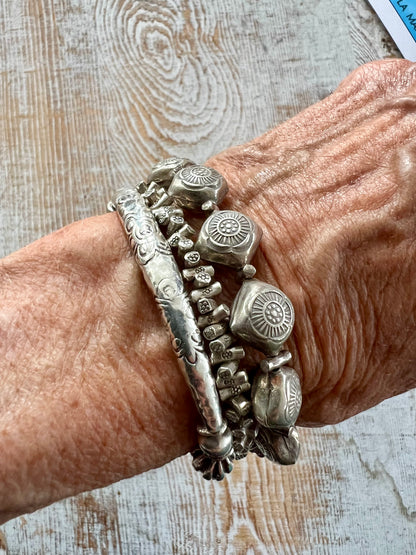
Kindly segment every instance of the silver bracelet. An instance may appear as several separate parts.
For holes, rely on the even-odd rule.
[[[201,422],[197,429],[199,447],[192,454],[194,468],[202,473],[204,478],[220,480],[233,469],[233,459],[243,459],[250,451],[284,465],[295,464],[300,446],[295,423],[301,407],[302,396],[298,373],[288,366],[292,355],[282,347],[290,335],[294,324],[294,311],[291,301],[280,289],[254,278],[256,271],[251,262],[263,234],[259,226],[245,215],[233,210],[221,210],[217,207],[228,191],[225,179],[215,170],[183,158],[170,158],[155,165],[147,179],[134,188],[118,190],[108,205],[108,210],[118,212],[135,257],[167,323],[179,362],[200,414]],[[214,299],[222,292],[221,284],[215,280],[215,264],[234,268],[243,282],[230,308]],[[245,354],[243,345],[250,345],[265,355],[257,370],[248,372],[239,367]],[[184,210],[195,211],[208,215],[203,223],[195,242],[196,231],[185,221]]]

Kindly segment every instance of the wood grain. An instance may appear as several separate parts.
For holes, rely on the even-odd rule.
[[[202,161],[226,147],[254,137],[327,95],[359,63],[399,54],[367,3],[317,0],[308,3],[224,0],[102,1],[0,0],[0,255],[4,255],[69,222],[104,211],[107,197],[114,188],[137,181],[155,160],[174,153]],[[80,553],[179,553],[265,553],[396,554],[416,553],[416,446],[416,394],[412,392],[389,401],[338,426],[319,430],[302,430],[303,449],[300,461],[294,468],[280,468],[253,457],[241,463],[224,483],[208,484],[190,469],[189,457],[181,458],[162,468],[105,489],[72,498],[3,525],[0,537],[0,553],[7,541],[9,554]],[[23,213],[27,225],[23,229],[15,224]]]

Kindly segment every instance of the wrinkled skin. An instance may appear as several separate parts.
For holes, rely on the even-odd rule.
[[[415,215],[416,145],[416,66],[401,59],[368,64],[354,71],[331,96],[250,143],[227,150],[207,162],[226,176],[231,190],[222,207],[241,210],[263,226],[263,240],[255,259],[259,278],[278,285],[290,296],[296,311],[296,324],[288,346],[294,357],[293,366],[301,375],[304,403],[298,424],[315,426],[336,423],[416,385],[415,276],[416,268]],[[114,213],[72,224],[3,259],[0,264],[0,383],[0,522],[72,494],[105,485],[161,465],[188,451],[195,443],[196,412],[152,298],[130,254],[124,234]],[[232,289],[224,272],[225,290]]]

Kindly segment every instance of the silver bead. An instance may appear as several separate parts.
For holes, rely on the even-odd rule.
[[[188,224],[184,224],[179,230],[175,232],[167,239],[170,246],[172,247],[176,247],[178,246],[180,241],[184,238],[188,238],[194,234],[195,232],[193,228]]]
[[[253,265],[249,264],[247,264],[243,266],[243,267],[238,273],[239,278],[242,280],[248,279],[252,279],[255,275],[256,273],[256,269]]]
[[[212,279],[211,275],[209,273],[205,272],[198,272],[195,276],[194,281],[193,283],[194,287],[199,288],[207,287],[211,283]]]
[[[168,206],[172,204],[173,200],[164,190],[160,188],[155,196],[151,197],[153,202],[151,207],[152,209],[156,209],[164,206]]]
[[[148,200],[156,198],[156,194],[159,188],[160,190],[160,184],[159,184],[153,181],[149,181],[146,190],[142,193],[141,194],[143,198]]]
[[[228,334],[227,334],[222,335],[222,336],[211,341],[209,345],[211,352],[220,352],[225,350],[232,345],[232,344],[235,340],[235,339],[232,335]]]
[[[232,408],[239,417],[240,418],[246,416],[249,412],[251,408],[251,403],[244,395],[240,395],[231,399],[230,404]]]
[[[218,389],[224,389],[235,386],[246,384],[250,385],[248,380],[248,376],[246,372],[241,370],[229,377],[225,377],[222,375],[217,375],[216,384]]]
[[[212,168],[200,165],[194,165],[183,168],[175,175],[168,190],[168,194],[173,197],[178,205],[191,209],[199,208],[208,201],[215,203],[221,202],[228,190],[227,183],[221,174]]]
[[[258,425],[253,419],[249,418],[244,420],[239,427],[233,429],[233,444],[235,459],[239,460],[247,456],[248,453],[254,442],[256,436],[258,432]]]
[[[231,398],[231,397],[235,397],[245,392],[249,391],[251,386],[248,380],[247,372],[243,371],[239,371],[229,378],[224,378],[217,376],[216,382],[220,397],[221,401],[225,401]]]
[[[218,323],[223,320],[228,319],[230,314],[230,310],[228,306],[223,303],[216,307],[213,312],[199,317],[197,321],[198,327],[203,328],[212,324]]]
[[[293,465],[297,460],[299,455],[300,447],[299,437],[296,429],[293,425],[286,433],[280,433],[275,431],[260,427],[257,435],[254,440],[254,443],[261,454],[273,462],[283,465]]]
[[[183,216],[175,215],[171,215],[169,219],[169,221],[167,229],[167,235],[169,236],[180,229],[185,223],[185,220]]]
[[[194,246],[194,242],[189,238],[183,237],[179,240],[178,245],[178,255],[182,257],[183,258],[187,252],[191,251]]]
[[[248,265],[256,250],[260,241],[262,233],[261,228],[248,217],[238,212],[229,210],[214,212],[204,223],[201,229],[197,240],[194,247],[201,253],[201,257],[206,260],[219,263],[236,268],[242,268]]]
[[[146,192],[147,188],[147,184],[146,182],[142,180],[136,185],[136,189],[140,194],[144,194]]]
[[[203,298],[210,298],[217,295],[221,293],[222,289],[220,282],[217,281],[208,286],[204,288],[191,291],[190,294],[191,301],[195,303],[199,300]]]
[[[217,306],[217,305],[216,301],[212,298],[207,298],[203,298],[198,300],[197,302],[197,306],[199,313],[203,315],[212,312]]]
[[[245,352],[243,348],[239,346],[235,346],[237,347],[232,347],[223,351],[219,352],[212,352],[210,358],[211,364],[215,365],[224,362],[232,360],[239,360],[245,357]]]
[[[302,397],[299,377],[297,373],[291,368],[284,366],[277,371],[266,374],[261,371],[257,373],[253,382],[252,391],[252,396],[253,412],[256,419],[262,426],[275,429],[288,428],[295,423],[301,408]]]
[[[240,415],[236,410],[232,409],[227,409],[224,414],[227,421],[232,423],[234,424],[238,424],[242,417]],[[249,411],[250,407],[249,408],[247,412]]]
[[[294,322],[294,311],[291,301],[284,293],[274,286],[255,279],[244,281],[231,307],[230,328],[232,333],[252,346],[262,351],[269,356],[278,354],[282,345],[288,338],[293,328]]]
[[[190,268],[199,265],[201,258],[199,252],[195,250],[194,250],[187,252],[184,256],[184,262],[185,268]]]
[[[213,267],[214,266],[196,266],[198,267],[191,268],[187,268],[183,270],[183,275],[186,281],[191,281],[200,273],[207,273],[211,276],[214,276],[215,271]]]
[[[291,362],[292,358],[290,351],[286,350],[282,350],[279,354],[274,357],[269,358],[265,359],[260,362],[260,367],[263,372],[267,373],[276,370],[285,365]]]
[[[201,210],[206,212],[210,212],[219,210],[218,205],[213,202],[214,201],[209,200],[205,202],[204,202],[201,207]]]
[[[168,224],[171,216],[173,215],[178,216],[182,216],[183,218],[183,213],[182,209],[171,207],[173,206],[164,206],[157,208],[152,208],[151,211],[156,218],[159,224],[163,226]]]
[[[222,335],[226,332],[228,328],[228,324],[225,322],[218,322],[220,323],[215,323],[208,326],[203,330],[203,336],[209,341],[211,341]]]
[[[147,178],[147,183],[153,181],[158,183],[169,184],[175,174],[185,167],[190,166],[195,164],[191,160],[184,158],[172,157],[161,161],[157,163],[153,166],[149,175]]]
[[[235,374],[239,367],[239,361],[235,360],[234,361],[230,361],[222,363],[218,368],[217,371],[217,377],[224,380],[230,378]]]

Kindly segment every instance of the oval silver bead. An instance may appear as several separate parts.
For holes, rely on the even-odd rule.
[[[284,366],[277,371],[265,374],[260,370],[255,377],[252,389],[252,398],[253,410],[255,417],[260,424],[266,428],[277,429],[288,428],[294,425],[299,413],[302,399],[300,381],[297,372],[290,367]]]

